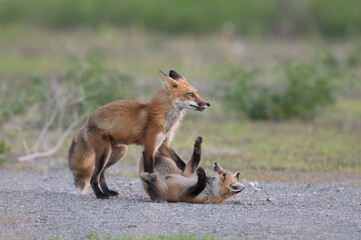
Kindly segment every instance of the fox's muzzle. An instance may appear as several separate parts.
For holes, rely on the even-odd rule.
[[[202,103],[198,103],[197,110],[200,111],[205,111],[210,105],[210,103],[208,102],[200,102]]]

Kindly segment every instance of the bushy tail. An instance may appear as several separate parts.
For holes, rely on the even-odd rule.
[[[73,174],[74,178],[74,182],[75,186],[80,188],[82,194],[86,193],[86,192],[90,185],[90,181],[95,167],[95,157],[94,153],[87,140],[86,135],[86,128],[82,127],[76,135],[73,140],[69,150],[68,159],[69,167]]]

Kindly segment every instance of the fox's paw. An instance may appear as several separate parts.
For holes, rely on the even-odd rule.
[[[199,178],[206,178],[206,174],[205,170],[201,167],[199,167],[198,169],[197,167],[196,173]]]
[[[194,146],[194,152],[199,153],[201,152],[202,136],[201,138],[199,135],[195,141]]]
[[[150,175],[149,173],[148,181],[154,183],[157,181],[157,175],[155,173],[151,173]]]
[[[154,173],[149,173],[145,172],[140,174],[140,178],[144,181],[148,183],[155,183],[157,180],[157,175]]]
[[[109,199],[110,195],[105,193],[99,193],[99,194],[95,196],[99,199]]]
[[[143,173],[140,173],[140,177],[143,181],[148,182],[149,180],[148,181],[150,173],[145,172],[141,172]]]
[[[120,194],[118,192],[113,190],[110,190],[105,193],[107,194],[111,197],[117,196]]]
[[[201,136],[198,136],[195,141],[194,147],[195,146],[200,146],[203,140]]]

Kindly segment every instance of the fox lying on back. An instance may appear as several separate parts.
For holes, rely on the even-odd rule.
[[[143,171],[142,158],[140,165],[140,177],[142,180],[144,189],[148,192],[151,189],[168,202],[179,202],[202,203],[221,203],[242,191],[245,187],[238,182],[239,176],[239,172],[233,175],[232,173],[222,168],[219,164],[215,163],[213,167],[215,172],[215,177],[207,177],[204,169],[200,167],[197,169],[200,159],[202,138],[198,137],[195,142],[193,154],[183,171],[178,168],[172,159],[157,153],[155,159],[155,173],[148,173]]]
[[[157,151],[171,158],[180,169],[184,169],[185,165],[171,148],[170,143],[180,121],[183,117],[185,109],[192,109],[198,111],[204,111],[211,105],[201,97],[197,90],[193,87],[179,74],[171,69],[168,76],[161,72],[159,73],[163,88],[149,103],[138,101],[120,100],[109,103],[96,109],[89,117],[86,123],[75,136],[69,150],[69,166],[73,173],[76,186],[85,191],[90,184],[97,198],[107,198],[118,195],[117,191],[110,190],[107,185],[105,179],[105,171],[125,156],[127,151],[127,145],[131,144],[135,144],[144,146],[143,154],[144,160],[144,171],[150,173],[154,172],[154,156]],[[150,190],[149,194],[153,201],[160,201],[159,196]]]

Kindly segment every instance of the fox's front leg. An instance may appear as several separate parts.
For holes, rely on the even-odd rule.
[[[196,197],[205,189],[207,182],[207,177],[205,171],[202,167],[199,167],[196,171],[196,173],[198,177],[197,183],[193,186],[190,187],[183,192],[181,196],[181,201],[193,202],[197,202]]]
[[[144,167],[144,172],[151,173],[155,172],[154,171],[154,154],[147,154],[147,152],[145,151],[143,151]]]
[[[154,131],[154,128],[153,131],[149,132],[146,137],[146,141],[144,147],[143,155],[144,165],[144,172],[149,173],[153,173],[154,171],[154,163],[155,153],[159,147],[163,142],[165,138],[163,133],[160,131]],[[148,188],[148,190],[150,197],[153,202],[160,202],[164,201],[164,197],[163,197],[158,193],[157,189],[152,188]]]
[[[153,173],[154,171],[154,163],[155,153],[164,141],[165,137],[164,133],[160,131],[156,131],[156,129],[151,129],[147,132],[145,140],[143,155],[144,161],[144,171],[149,173]]]
[[[161,202],[165,201],[165,198],[159,194],[160,192],[160,190],[156,188],[156,183],[155,185],[153,182],[153,184],[155,187],[152,187],[149,183],[148,192],[152,202]],[[154,166],[153,161],[154,163],[154,157],[148,157],[145,152],[143,152],[144,164],[145,173],[149,173],[154,174]],[[156,179],[155,180],[156,182]]]

